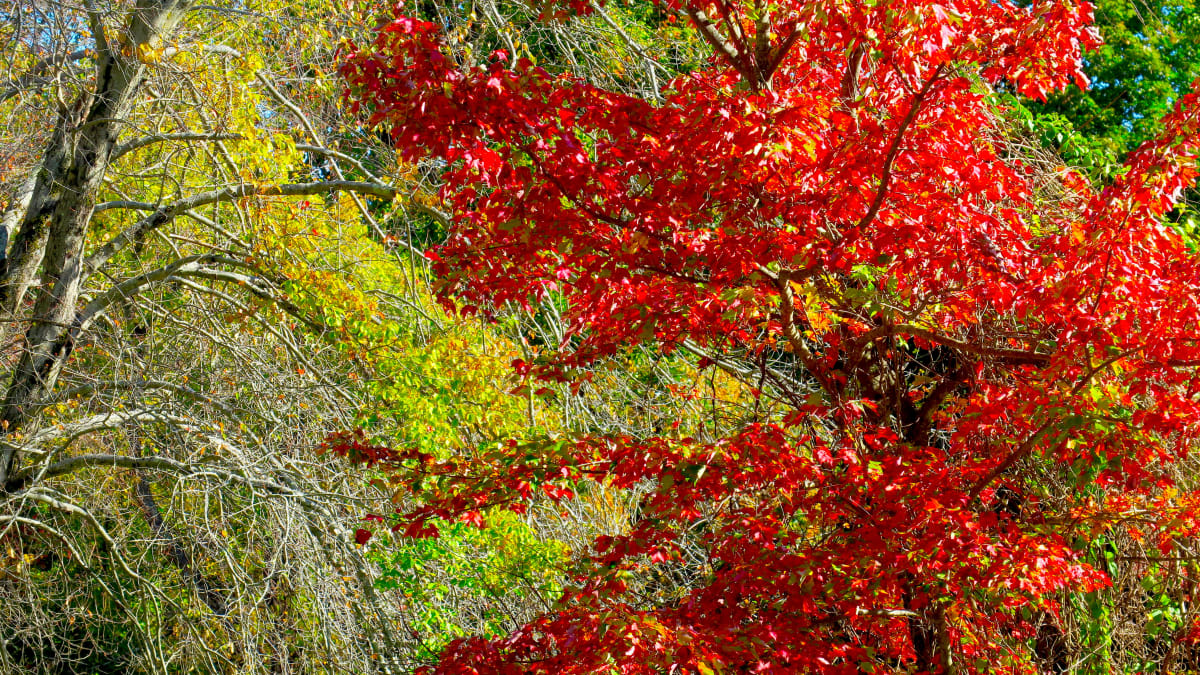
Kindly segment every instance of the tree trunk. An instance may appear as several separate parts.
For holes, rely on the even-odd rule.
[[[118,136],[144,78],[145,65],[135,57],[156,45],[181,17],[191,0],[139,0],[118,45],[109,43],[100,24],[92,26],[99,58],[94,93],[84,93],[75,105],[79,108],[90,106],[81,124],[75,127],[61,119],[22,221],[23,228],[16,241],[25,243],[16,264],[4,275],[5,303],[16,312],[25,290],[21,280],[42,262],[41,292],[36,301],[22,354],[14,371],[0,411],[0,424],[9,435],[17,431],[39,407],[46,393],[52,389],[78,331],[75,315],[83,276],[83,247],[87,228],[93,213],[97,191],[107,171]],[[0,448],[0,486],[17,469],[19,458],[13,445]],[[36,255],[40,248],[43,208],[53,188],[59,195],[49,216],[44,257]],[[69,165],[58,168],[71,148]],[[34,209],[39,185],[43,192]]]

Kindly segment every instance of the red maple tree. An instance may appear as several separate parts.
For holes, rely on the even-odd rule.
[[[374,44],[350,52],[344,70],[352,100],[390,131],[404,158],[444,160],[442,199],[454,218],[449,240],[432,255],[446,294],[471,311],[510,302],[529,305],[552,295],[565,305],[569,337],[552,357],[518,367],[545,378],[586,377],[587,365],[638,342],[708,354],[707,368],[736,357],[755,366],[761,394],[787,403],[787,415],[757,422],[720,441],[598,436],[508,444],[472,461],[371,448],[352,436],[333,444],[417,482],[424,505],[404,520],[409,536],[430,534],[434,518],[479,520],[482,508],[520,508],[531,499],[569,499],[581,479],[627,488],[655,481],[628,533],[597,539],[556,608],[503,639],[455,641],[443,656],[438,672],[652,673],[701,672],[1028,672],[1057,667],[1033,618],[1052,627],[1062,592],[1087,592],[1110,582],[1084,555],[1110,527],[1130,527],[1168,552],[1199,527],[1196,496],[1169,469],[1191,451],[1200,427],[1199,264],[1162,218],[1194,176],[1200,117],[1192,94],[1167,120],[1165,135],[1131,155],[1125,174],[1100,191],[1065,169],[1048,181],[1010,147],[992,93],[997,87],[1035,97],[1082,80],[1079,50],[1093,41],[1086,2],[967,0],[879,2],[664,0],[662,9],[685,18],[713,50],[709,67],[671,80],[657,103],[610,91],[496,53],[487,68],[460,68],[435,24],[400,15],[382,27]],[[707,563],[685,597],[656,605],[630,591],[629,570],[678,564],[684,540],[703,549]],[[571,0],[546,12],[588,13],[589,3]]]

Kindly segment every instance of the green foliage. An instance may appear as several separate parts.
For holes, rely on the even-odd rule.
[[[433,658],[453,639],[470,635],[501,636],[510,631],[516,608],[533,603],[540,610],[546,598],[554,598],[561,593],[561,569],[568,559],[568,547],[560,542],[541,540],[529,526],[513,513],[498,509],[486,517],[487,528],[480,528],[464,523],[439,523],[441,536],[437,538],[404,540],[394,546],[376,545],[369,556],[383,569],[376,588],[402,594],[413,609],[415,617],[409,627],[422,637],[422,657]]]
[[[1086,168],[1095,178],[1110,179],[1127,153],[1161,131],[1160,119],[1171,110],[1181,94],[1190,91],[1193,81],[1200,76],[1200,18],[1195,0],[1099,0],[1096,4],[1096,26],[1104,40],[1104,45],[1086,55],[1086,70],[1093,84],[1086,92],[1074,86],[1049,98],[1045,103],[1028,102],[1041,141],[1058,152],[1069,164]]]

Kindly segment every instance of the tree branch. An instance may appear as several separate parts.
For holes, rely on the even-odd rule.
[[[139,238],[171,221],[180,214],[205,205],[235,201],[239,199],[257,196],[301,196],[333,191],[346,191],[374,196],[384,199],[393,199],[398,193],[394,187],[376,183],[340,180],[278,185],[240,184],[187,197],[161,206],[140,202],[121,202],[119,207],[154,212],[128,228],[100,247],[85,260],[83,267],[84,275],[88,276],[105,265],[114,256]]]
[[[212,142],[230,140],[241,140],[245,137],[241,134],[229,133],[180,132],[147,136],[120,144],[114,150],[111,157],[114,161],[123,155],[133,151],[156,143],[176,141],[207,141]]]
[[[1012,364],[1024,364],[1043,365],[1049,362],[1052,355],[1023,350],[991,348],[960,341],[911,324],[897,324],[887,334],[908,334],[931,342],[967,353],[999,360]]]
[[[0,93],[0,102],[3,102],[19,94],[25,89],[36,82],[46,71],[53,67],[87,58],[93,54],[93,50],[84,48],[65,54],[56,55],[44,58],[35,64],[23,75],[9,81],[3,85],[3,89]]]
[[[901,122],[885,159],[879,188],[868,211],[855,227],[855,232],[860,232],[874,220],[882,206],[887,194],[892,175],[893,167],[906,131],[916,118],[925,99],[933,86],[940,78],[946,66],[940,64],[933,74],[924,84],[914,98],[909,110]]]

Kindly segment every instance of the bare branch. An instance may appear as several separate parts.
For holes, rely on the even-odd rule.
[[[161,206],[140,202],[123,202],[120,207],[154,212],[131,226],[103,245],[87,258],[83,266],[85,276],[89,276],[102,267],[115,255],[146,234],[170,222],[180,214],[205,205],[234,201],[245,198],[259,196],[300,196],[336,191],[347,191],[374,196],[384,199],[393,199],[397,193],[395,188],[383,184],[355,181],[336,180],[307,183],[276,185],[264,185],[242,184],[211,191],[185,198]]]
[[[112,153],[112,159],[114,160],[133,151],[156,143],[182,141],[197,141],[210,142],[232,140],[240,140],[244,138],[243,134],[227,133],[180,132],[176,133],[162,134],[146,136],[123,143],[117,146]]]
[[[66,54],[57,54],[40,60],[23,75],[0,86],[0,102],[4,102],[26,90],[33,85],[40,84],[39,80],[45,75],[48,70],[63,64],[81,60],[90,57],[94,54],[94,50],[85,48],[76,50]]]

